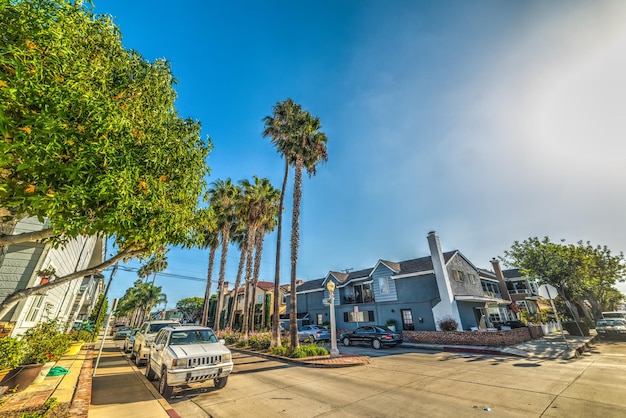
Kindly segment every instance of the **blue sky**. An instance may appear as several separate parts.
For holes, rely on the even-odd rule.
[[[267,177],[280,189],[284,164],[269,141],[262,137],[263,119],[277,102],[290,97],[321,119],[328,140],[328,161],[313,178],[304,178],[298,277],[307,280],[323,277],[331,270],[370,268],[379,259],[398,261],[428,255],[426,233],[435,229],[445,250],[458,249],[479,267],[489,267],[490,258],[500,256],[515,241],[535,236],[608,245],[615,253],[624,250],[625,178],[626,81],[626,3],[619,1],[473,1],[231,1],[149,1],[95,0],[95,12],[113,15],[126,47],[137,50],[147,59],[168,58],[178,81],[176,106],[181,115],[201,121],[203,135],[212,137],[214,148],[207,162],[212,169],[210,180]],[[168,273],[206,279],[208,251],[170,251]],[[203,281],[158,277],[172,307],[181,297],[203,296]],[[260,280],[273,280],[276,236],[267,236]],[[120,297],[136,278],[136,273],[119,271],[114,280],[110,296]],[[288,227],[283,239],[281,282],[289,282]],[[238,252],[230,250],[227,275],[232,287],[238,263]],[[290,224],[290,198],[285,221]]]

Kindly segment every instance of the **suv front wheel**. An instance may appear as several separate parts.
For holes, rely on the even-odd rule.
[[[220,378],[218,378],[214,379],[214,385],[216,389],[221,389],[225,387],[227,383],[228,379],[228,376]]]
[[[159,384],[159,391],[161,394],[165,399],[169,399],[171,397],[173,390],[173,386],[168,385],[167,380],[167,368],[164,366],[162,369]]]

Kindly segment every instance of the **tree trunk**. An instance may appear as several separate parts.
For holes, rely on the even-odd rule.
[[[212,274],[214,263],[216,251],[217,247],[211,247],[209,254],[209,259],[207,271],[207,282],[205,292],[205,297],[203,307],[203,312],[201,322],[201,326],[208,326],[209,301],[210,301],[212,281]]]
[[[250,287],[252,283],[252,260],[253,262],[252,254],[254,246],[255,237],[256,233],[256,229],[254,228],[248,231],[248,235],[246,241],[246,248],[247,256],[246,254],[247,263],[246,261],[245,284],[244,311],[244,316],[242,326],[242,333],[247,336],[249,332],[248,324],[249,320],[249,295]]]
[[[231,305],[231,309],[230,316],[228,324],[229,329],[233,330],[233,325],[235,313],[237,305],[238,297],[238,289],[240,286],[244,265],[246,261],[246,255],[247,253],[243,247],[241,250],[239,264],[237,273],[236,280],[234,287],[234,294],[233,301]]]
[[[279,206],[277,232],[276,257],[273,302],[273,312],[271,330],[272,330],[271,343],[271,347],[282,347],[281,339],[279,314],[280,310],[280,271],[281,249],[282,224],[284,205],[284,197],[288,180],[289,164],[287,158],[285,158],[285,172],[282,185]]]
[[[230,223],[226,222],[223,227],[221,235],[222,239],[221,251],[220,268],[218,282],[218,296],[217,301],[216,316],[213,329],[216,332],[220,330],[220,320],[222,308],[223,300],[223,289],[225,278],[225,273],[229,241],[230,227]]]
[[[298,335],[298,331],[296,297],[296,282],[297,276],[296,269],[298,256],[299,240],[299,226],[300,208],[302,193],[301,189],[302,185],[303,160],[299,156],[296,160],[294,181],[293,198],[292,226],[291,237],[291,256],[290,299],[290,346],[295,349],[299,346]]]
[[[257,288],[261,261],[263,248],[264,228],[260,227],[256,232],[255,245],[255,250],[254,265],[252,286],[252,301],[251,330],[255,330],[256,297],[257,293]]]
[[[143,253],[144,249],[139,249],[135,246],[131,245],[113,257],[96,266],[83,270],[74,272],[65,276],[59,278],[46,284],[36,286],[20,290],[8,295],[0,305],[0,318],[4,317],[16,304],[32,295],[36,293],[41,293],[69,282],[76,279],[99,273],[115,263],[127,258]]]

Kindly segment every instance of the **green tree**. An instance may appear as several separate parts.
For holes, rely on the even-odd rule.
[[[187,298],[183,298],[176,303],[176,307],[178,311],[182,313],[184,322],[194,323],[200,320],[202,316],[202,310],[204,302],[204,299],[199,297],[191,297]]]
[[[233,330],[235,313],[237,305],[239,288],[241,283],[241,280],[246,262],[247,253],[245,247],[247,234],[244,224],[240,224],[240,228],[232,235],[232,242],[236,245],[240,252],[237,274],[233,290],[234,295],[232,299],[231,310],[229,316],[228,327]]]
[[[205,176],[210,172],[205,162],[211,143],[200,138],[200,126],[198,122],[180,117],[174,107],[176,95],[170,65],[165,59],[149,63],[137,52],[123,48],[119,30],[108,16],[93,15],[85,3],[68,0],[22,0],[0,4],[0,25],[3,29],[0,61],[0,152],[0,215],[6,224],[30,216],[36,216],[50,226],[38,232],[0,236],[0,246],[47,239],[58,245],[79,235],[105,234],[112,238],[118,253],[101,264],[60,278],[45,285],[19,290],[0,304],[0,318],[17,303],[30,295],[103,270],[120,260],[153,253],[162,246],[184,244],[189,237],[189,226],[195,219],[198,200],[205,186]]]
[[[101,328],[104,322],[108,307],[108,300],[104,294],[100,294],[94,307],[88,319],[90,321],[93,323],[94,334],[98,335]]]
[[[301,106],[294,103],[290,98],[274,107],[274,116],[265,119],[265,136],[270,136],[278,151],[286,159],[286,163],[294,168],[294,179],[291,237],[290,312],[290,345],[294,348],[298,346],[296,292],[297,264],[299,244],[299,227],[300,209],[302,194],[302,176],[304,169],[311,176],[316,174],[316,168],[319,163],[327,161],[327,136],[322,132],[320,119],[311,115],[308,111],[302,111]],[[278,328],[273,326],[273,339],[277,339]],[[275,295],[279,294],[275,284]],[[283,180],[287,181],[287,175]]]
[[[597,318],[615,296],[617,289],[613,286],[619,281],[623,281],[625,271],[623,255],[612,255],[610,250],[605,246],[594,247],[589,243],[578,242],[578,244],[554,243],[547,236],[541,240],[536,237],[531,237],[522,242],[515,241],[510,250],[505,251],[505,255],[502,259],[507,265],[519,268],[522,273],[541,284],[549,284],[557,288],[561,297],[575,304],[578,308],[574,315],[585,311],[585,300],[591,303],[594,314]],[[567,316],[570,312],[564,312]]]

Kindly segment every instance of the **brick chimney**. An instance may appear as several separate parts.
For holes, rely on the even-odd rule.
[[[498,281],[499,288],[503,299],[507,300],[511,300],[510,294],[509,294],[504,276],[499,262],[496,258],[492,258],[491,262],[495,274]]]

